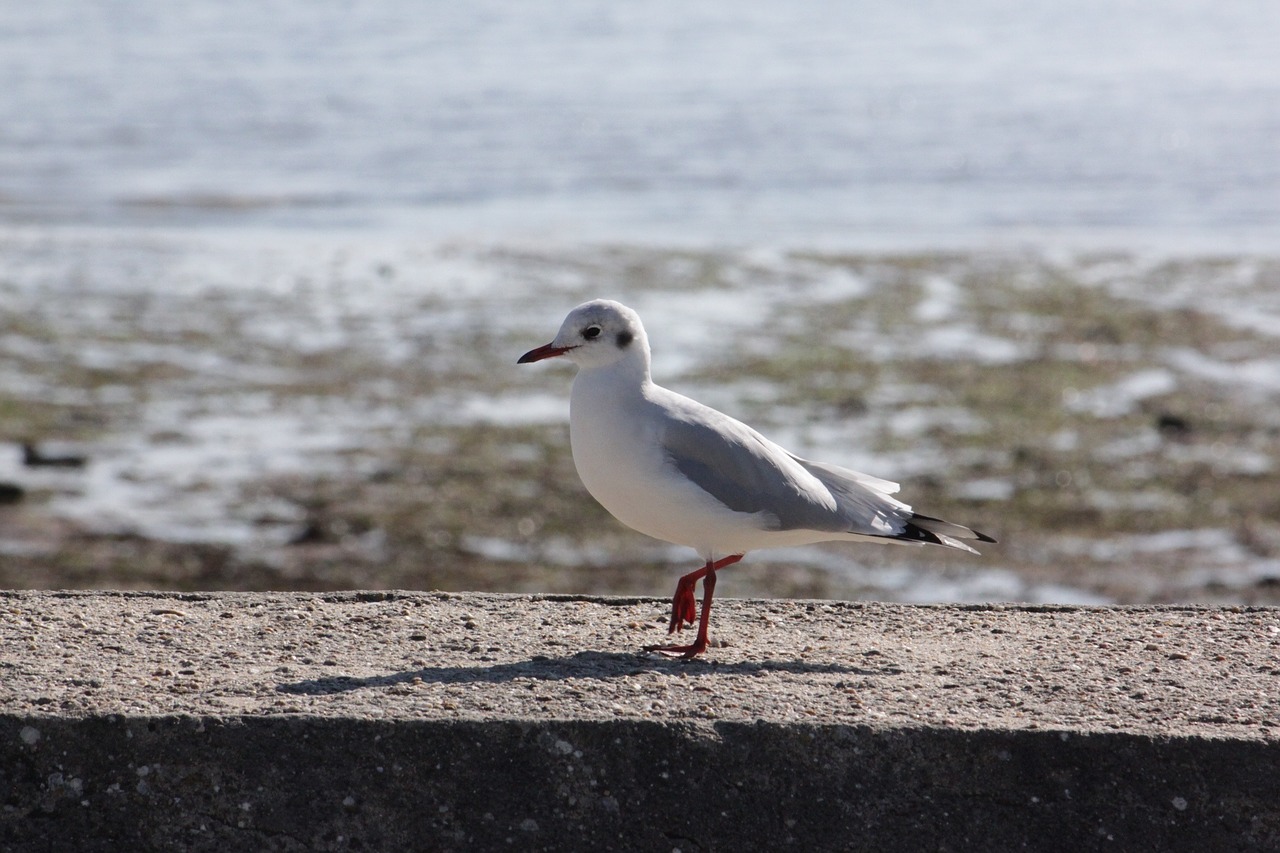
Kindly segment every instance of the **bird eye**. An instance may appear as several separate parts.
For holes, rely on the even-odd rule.
[[[599,326],[593,325],[583,330],[583,337],[589,340],[594,339],[600,335],[602,330]]]

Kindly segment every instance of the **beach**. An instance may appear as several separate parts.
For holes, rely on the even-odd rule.
[[[478,4],[464,10],[231,3],[205,9],[150,2],[109,10],[78,3],[0,11],[7,89],[0,97],[0,588],[423,589],[664,595],[696,557],[622,528],[585,494],[569,457],[567,367],[516,368],[517,355],[550,339],[568,309],[592,297],[616,298],[640,311],[653,344],[656,381],[731,413],[800,454],[900,482],[908,504],[997,536],[981,558],[903,547],[827,546],[756,553],[726,574],[722,594],[925,602],[1274,603],[1280,596],[1280,499],[1274,486],[1280,438],[1280,173],[1273,147],[1280,109],[1272,57],[1280,16],[1265,3],[1027,9],[997,2],[797,10],[717,2],[625,8],[582,0],[552,11]]]

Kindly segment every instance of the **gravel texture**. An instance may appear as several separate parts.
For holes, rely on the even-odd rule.
[[[680,663],[635,651],[663,636],[667,603],[659,600],[433,593],[148,593],[0,592],[0,776],[0,849],[379,849],[745,849],[762,842],[808,849],[1123,849],[1273,849],[1280,840],[1280,611],[1274,608],[926,606],[728,599],[715,605],[712,648],[704,659]]]
[[[631,719],[822,722],[855,725],[1101,731],[1257,739],[1280,739],[1280,608],[917,606],[815,601],[717,600],[712,616],[712,650],[688,664],[637,651],[664,638],[669,604],[662,600],[432,593],[233,593],[209,594],[15,592],[0,594],[0,642],[6,650],[0,702],[10,713],[197,715],[298,713],[399,719]]]

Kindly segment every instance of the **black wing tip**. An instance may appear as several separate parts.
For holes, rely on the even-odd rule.
[[[931,531],[909,522],[905,526],[902,532],[889,538],[907,541],[928,543],[929,544],[946,545],[939,536]]]
[[[960,525],[954,525],[941,519],[917,513],[913,513],[911,519],[908,523],[908,527],[916,526],[910,523],[917,520],[925,522],[936,522],[946,525],[961,527],[971,533],[976,541],[995,544],[998,544],[998,540],[986,534],[971,528],[964,528]]]

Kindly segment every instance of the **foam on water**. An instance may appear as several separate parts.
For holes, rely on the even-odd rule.
[[[1172,371],[1162,369],[1150,369],[1135,373],[1117,382],[1080,392],[1073,391],[1065,396],[1064,404],[1068,410],[1087,413],[1099,418],[1112,418],[1124,416],[1134,411],[1142,400],[1169,393],[1177,387],[1177,378]]]

